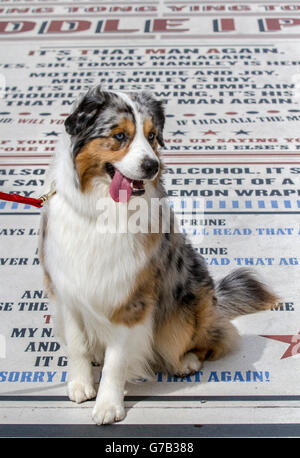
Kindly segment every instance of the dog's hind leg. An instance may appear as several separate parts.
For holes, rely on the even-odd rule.
[[[159,369],[173,374],[185,376],[195,372],[201,369],[202,363],[194,352],[190,351],[195,348],[194,342],[199,330],[195,325],[199,323],[195,316],[195,312],[179,309],[175,313],[171,315],[162,323],[157,327],[154,340],[155,344],[155,350],[157,357],[157,364]]]
[[[216,317],[211,320],[198,321],[198,326],[194,330],[190,340],[186,342],[186,345],[180,348],[177,348],[177,356],[175,360],[173,352],[172,372],[179,376],[184,376],[195,373],[200,370],[205,360],[213,360],[218,359],[224,356],[229,352],[236,348],[239,335],[235,327],[230,322],[230,321],[220,316],[218,317],[212,310],[212,315]]]
[[[191,351],[200,361],[204,362],[204,360],[216,360],[224,356],[228,353],[236,349],[239,339],[239,335],[237,330],[233,324],[227,319],[216,313],[214,321],[208,326],[201,329],[200,326],[197,337],[194,342],[194,347]]]
[[[192,353],[201,361],[207,360],[217,360],[236,348],[239,336],[237,330],[230,320],[240,315],[258,312],[261,310],[266,310],[276,306],[278,298],[267,286],[262,283],[255,273],[246,269],[239,269],[232,272],[228,275],[218,284],[211,298],[209,294],[201,295],[197,309],[197,330],[193,339],[193,348],[191,348]]]
[[[224,355],[235,348],[238,335],[237,331],[227,318],[218,312],[214,295],[214,289],[210,286],[200,288],[198,295],[194,296],[190,303],[177,308],[176,312],[169,316],[167,320],[158,327],[155,341],[156,343],[156,350],[163,362],[167,371],[174,374],[184,376],[196,372],[200,370],[205,359],[217,359]]]

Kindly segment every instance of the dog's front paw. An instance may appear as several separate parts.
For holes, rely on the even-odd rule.
[[[91,383],[87,382],[85,383],[81,381],[77,380],[73,380],[68,383],[68,395],[71,401],[78,403],[84,402],[84,401],[95,398],[96,394],[96,391],[94,387]]]
[[[115,422],[120,421],[124,419],[126,414],[123,404],[119,403],[114,403],[110,401],[100,400],[95,406],[93,410],[92,415],[93,420],[97,425],[108,424]]]

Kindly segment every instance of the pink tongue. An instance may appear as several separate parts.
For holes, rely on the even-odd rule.
[[[128,202],[131,196],[132,192],[131,184],[132,180],[124,176],[116,169],[115,168],[115,173],[110,185],[109,191],[112,198],[115,202]]]

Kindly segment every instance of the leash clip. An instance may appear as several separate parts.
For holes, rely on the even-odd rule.
[[[42,205],[44,205],[56,192],[55,188],[54,190],[52,185],[51,188],[49,192],[40,196],[39,199],[40,200],[42,200]]]

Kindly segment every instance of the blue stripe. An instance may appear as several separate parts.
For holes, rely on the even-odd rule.
[[[192,202],[192,210],[200,209],[204,210],[204,208],[209,209],[217,208],[230,210],[230,208],[235,209],[256,209],[254,208],[263,209],[269,208],[272,209],[277,209],[283,206],[285,209],[291,209],[295,207],[300,208],[300,200],[293,201],[289,200],[280,201],[276,200],[240,200],[217,200],[219,201],[200,199],[193,199]],[[30,204],[21,204],[17,202],[12,202],[0,201],[0,210],[12,211],[17,210],[26,211],[34,209]],[[181,212],[188,208],[191,208],[190,202],[187,203],[187,200],[180,200],[179,209],[176,209]],[[173,202],[169,200],[170,207],[174,208]]]

